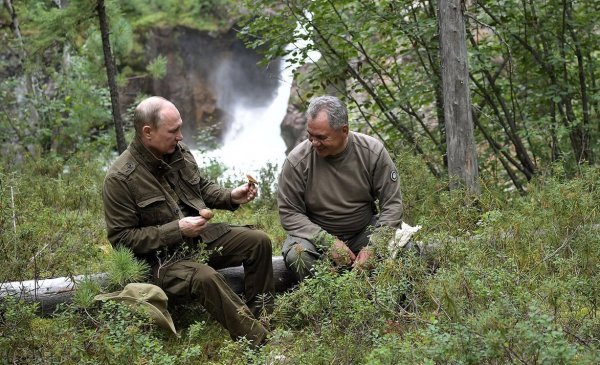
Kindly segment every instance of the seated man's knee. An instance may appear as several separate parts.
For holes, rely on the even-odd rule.
[[[270,238],[265,232],[261,231],[255,231],[258,233],[258,237],[256,241],[256,243],[259,247],[261,250],[268,251],[269,255],[273,254],[272,253],[272,243]]]
[[[285,255],[284,253],[284,258],[286,266],[295,274],[298,280],[301,280],[310,275],[315,262],[317,259],[314,255],[307,251],[305,247],[300,244],[293,244],[289,249]]]
[[[197,269],[191,278],[191,288],[192,294],[202,294],[211,291],[220,286],[223,280],[221,274],[211,267],[207,265],[203,265]]]
[[[270,237],[264,232],[260,230],[251,230],[247,233],[251,235],[251,240],[254,244],[254,247],[258,250],[270,256],[272,253],[272,243]]]

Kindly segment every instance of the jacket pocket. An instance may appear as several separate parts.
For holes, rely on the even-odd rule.
[[[200,238],[202,242],[207,243],[211,243],[221,237],[225,234],[231,231],[230,225],[226,223],[209,223],[204,231],[200,234]]]
[[[196,208],[200,210],[207,206],[201,197],[202,195],[200,188],[201,175],[195,170],[190,167],[181,170],[180,188],[183,192],[188,200],[191,206]]]
[[[190,166],[186,166],[185,168],[181,170],[181,177],[189,184],[193,186],[199,184],[201,178],[199,172],[194,168]]]
[[[137,201],[136,202],[140,213],[141,225],[146,226],[162,224],[170,220],[170,211],[164,195],[143,198]]]

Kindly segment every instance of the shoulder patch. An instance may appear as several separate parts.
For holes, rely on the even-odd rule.
[[[394,182],[396,182],[398,179],[398,175],[396,171],[394,169],[390,174],[390,179]]]
[[[123,165],[119,171],[121,173],[127,176],[129,175],[135,170],[136,164],[130,161],[128,161]]]

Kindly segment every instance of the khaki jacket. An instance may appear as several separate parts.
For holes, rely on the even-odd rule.
[[[202,177],[194,158],[188,147],[181,142],[175,152],[163,160],[157,159],[141,142],[138,138],[134,138],[127,150],[120,155],[110,168],[104,180],[103,199],[108,238],[112,245],[129,247],[138,258],[144,259],[152,265],[157,262],[157,251],[168,251],[184,243],[192,244],[198,240],[182,237],[179,227],[179,219],[188,216],[198,216],[200,210],[206,208],[236,210],[238,205],[231,204],[231,189],[225,189]],[[198,239],[203,242],[212,242],[230,230],[229,225],[223,223],[210,224]]]

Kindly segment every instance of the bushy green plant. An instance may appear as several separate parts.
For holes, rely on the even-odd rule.
[[[97,360],[119,364],[137,363],[160,364],[177,364],[176,357],[170,354],[165,350],[160,336],[161,332],[152,330],[156,328],[146,313],[118,302],[108,301],[102,304],[102,308],[95,319],[97,328],[91,339],[92,347],[88,351]]]
[[[27,160],[15,170],[5,165],[0,166],[0,228],[3,232],[0,236],[0,251],[5,260],[0,271],[0,281],[23,280],[42,277],[64,276],[92,272],[98,268],[94,265],[102,254],[101,249],[107,244],[105,236],[100,195],[103,173],[100,162],[90,157],[92,153],[82,152],[66,162],[55,156],[49,156],[43,159]]]
[[[413,225],[418,224],[418,220],[422,217],[426,217],[430,215],[430,209],[435,208],[438,204],[441,193],[447,190],[447,184],[440,180],[433,177],[424,164],[422,159],[406,149],[397,149],[396,151],[392,151],[394,160],[398,171],[403,202],[404,214],[403,220]]]
[[[495,208],[483,213],[476,229],[470,231],[459,239],[448,239],[443,251],[445,255],[442,266],[428,284],[429,302],[436,307],[437,317],[436,331],[443,329],[437,339],[447,338],[440,358],[456,355],[455,361],[487,362],[500,358],[510,361],[523,361],[527,363],[592,363],[597,360],[598,336],[592,329],[600,326],[597,315],[598,275],[597,269],[600,248],[595,226],[598,221],[598,169],[584,169],[579,179],[562,181],[552,178],[537,181],[529,186],[530,193],[524,197],[514,197],[502,204],[497,201],[491,205]],[[462,334],[466,334],[469,351],[461,353],[458,349],[466,345],[455,342]],[[434,349],[432,344],[425,346]]]
[[[277,184],[279,165],[268,162],[265,166],[260,169],[258,176],[258,187],[259,194],[256,200],[256,205],[270,209],[276,209],[277,205]]]
[[[394,333],[390,333],[380,338],[365,360],[365,364],[383,364],[416,363],[424,364],[453,363],[478,364],[489,363],[572,364],[592,364],[598,361],[598,355],[594,351],[579,344],[570,342],[565,332],[547,315],[532,306],[526,316],[521,318],[510,318],[515,312],[509,307],[500,308],[501,304],[490,312],[482,313],[481,318],[468,320],[461,323],[444,323],[433,321],[423,329],[406,333],[402,337]]]
[[[7,363],[21,363],[21,359],[27,358],[29,350],[35,346],[32,338],[24,335],[24,333],[31,333],[31,329],[32,323],[36,317],[37,304],[28,304],[21,301],[14,297],[7,297],[0,300],[0,361]]]
[[[109,286],[117,288],[124,287],[126,284],[134,282],[142,282],[146,281],[150,273],[150,268],[146,262],[136,259],[131,250],[125,247],[117,247],[109,252],[106,261]]]
[[[382,260],[371,273],[334,269],[328,261],[322,261],[317,266],[316,274],[302,282],[295,290],[278,298],[274,319],[278,326],[273,339],[278,343],[286,342],[278,338],[285,335],[289,330],[297,332],[293,341],[285,344],[286,354],[293,364],[304,364],[337,363],[342,364],[361,363],[365,349],[370,347],[378,334],[399,321],[405,322],[415,278],[422,274],[423,263],[411,253],[407,253],[399,261]]]
[[[92,276],[89,276],[76,283],[76,289],[73,295],[73,302],[76,307],[86,309],[90,308],[96,304],[94,297],[102,291],[102,287],[96,278]]]
[[[340,271],[326,261],[320,262],[315,276],[304,281],[292,291],[279,296],[273,320],[276,325],[268,353],[261,354],[263,362],[274,354],[284,354],[286,364],[314,364],[483,363],[493,363],[592,364],[598,361],[600,321],[598,315],[598,265],[600,248],[598,238],[598,169],[582,169],[579,179],[571,180],[560,177],[539,179],[528,186],[529,194],[522,196],[485,187],[483,195],[477,201],[459,192],[437,192],[436,197],[422,200],[418,222],[426,226],[414,237],[421,245],[436,244],[426,257],[420,257],[418,251],[401,251],[398,257],[390,260],[385,233],[371,241],[380,256],[371,272]]]

